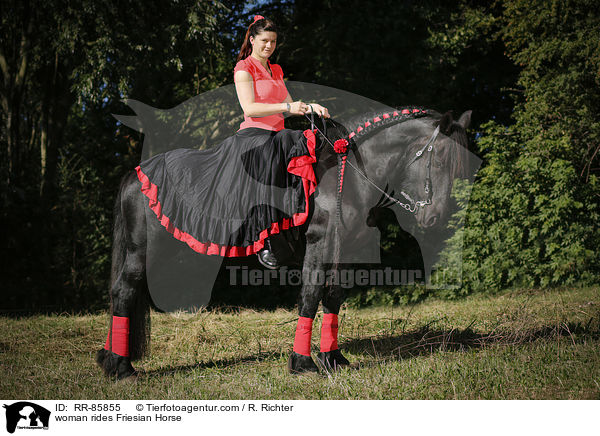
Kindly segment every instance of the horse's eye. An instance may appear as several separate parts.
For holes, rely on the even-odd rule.
[[[436,159],[433,159],[433,166],[437,168],[442,168],[443,164],[442,160],[438,158],[434,158]]]

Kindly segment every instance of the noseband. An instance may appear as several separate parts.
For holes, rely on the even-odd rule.
[[[440,131],[440,127],[438,125],[425,145],[421,150],[417,151],[415,156],[409,164],[408,166],[412,165],[416,161],[421,158],[424,152],[427,151],[428,155],[427,172],[424,188],[428,200],[422,201],[415,201],[411,199],[409,195],[402,191],[400,193],[414,205],[414,210],[406,209],[415,212],[417,207],[422,207],[432,204],[432,195],[433,197],[431,178],[431,168],[433,152],[433,145]]]

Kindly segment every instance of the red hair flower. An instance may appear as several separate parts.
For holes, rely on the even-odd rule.
[[[334,142],[334,151],[341,154],[346,153],[349,142],[345,139],[339,139]]]
[[[261,19],[264,19],[264,17],[260,15],[255,15],[254,18],[254,22],[255,22]]]

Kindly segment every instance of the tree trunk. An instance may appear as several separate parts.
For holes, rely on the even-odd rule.
[[[27,7],[23,19],[23,28],[25,29],[21,35],[19,46],[12,59],[7,59],[3,51],[0,52],[0,67],[3,77],[1,92],[1,101],[2,107],[6,115],[6,129],[7,155],[8,167],[6,177],[7,187],[12,183],[20,171],[19,140],[20,142],[19,131],[20,109],[24,91],[29,57],[30,40],[29,37],[33,29],[33,24]]]
[[[48,76],[50,79],[44,93],[40,131],[40,195],[44,203],[49,204],[55,187],[55,177],[57,168],[59,144],[62,140],[70,108],[75,100],[70,90],[70,84],[68,76],[68,66],[62,63],[57,53],[55,53],[54,63]]]

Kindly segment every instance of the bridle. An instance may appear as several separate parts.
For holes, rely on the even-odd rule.
[[[427,206],[432,204],[432,199],[433,195],[431,177],[431,169],[432,159],[434,151],[433,147],[441,129],[438,125],[431,136],[423,147],[415,153],[415,155],[407,167],[411,165],[422,157],[425,152],[428,154],[427,175],[424,184],[424,189],[427,196],[427,200],[413,200],[407,192],[401,191],[400,194],[410,203],[405,203],[394,197],[393,196],[393,191],[389,194],[384,189],[382,189],[365,174],[349,161],[344,160],[344,164],[348,164],[360,176],[377,190],[386,198],[392,202],[402,207],[411,213],[416,213],[418,208]],[[323,138],[321,147],[325,141],[333,148],[335,147],[326,135],[327,128],[325,118],[321,117],[323,125],[323,132],[316,126],[314,120],[314,112],[311,105],[311,116],[305,115],[311,121],[311,130],[319,132]],[[338,180],[343,180],[343,176],[338,175]],[[343,139],[349,139],[353,137],[351,136]],[[341,185],[339,191],[341,194]]]

